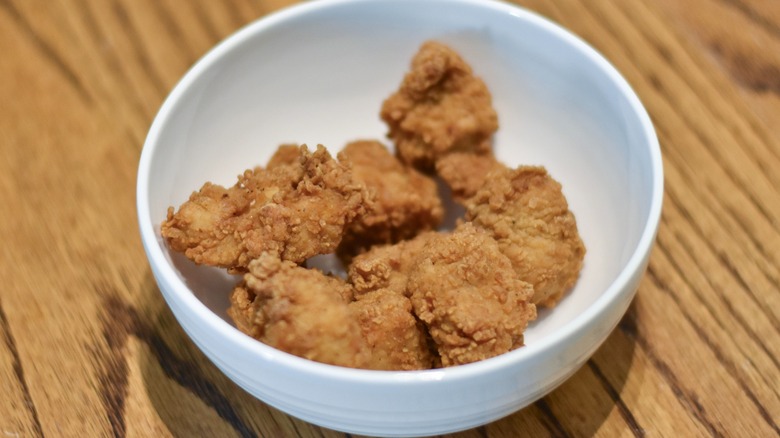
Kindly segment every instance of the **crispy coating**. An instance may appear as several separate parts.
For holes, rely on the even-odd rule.
[[[419,233],[436,228],[442,221],[443,209],[435,181],[412,168],[405,166],[393,156],[387,148],[377,141],[366,140],[348,143],[338,155],[339,161],[351,165],[354,179],[365,184],[375,201],[365,215],[360,216],[348,228],[338,252],[347,260],[353,255],[363,252],[373,245],[393,243],[413,237]]]
[[[354,258],[348,268],[348,282],[353,285],[356,297],[373,291],[387,289],[404,296],[410,296],[407,286],[408,274],[417,262],[420,253],[431,239],[432,240],[439,234],[433,231],[429,231],[420,234],[414,238],[391,245],[376,246],[364,253]]]
[[[529,321],[536,318],[536,307],[528,301],[533,294],[531,285],[520,280],[512,268],[510,261],[499,251],[498,244],[484,232],[475,228],[471,224],[466,223],[458,226],[453,233],[439,235],[425,246],[409,276],[408,287],[412,292],[411,299],[417,317],[426,323],[430,334],[437,347],[443,367],[475,362],[505,353],[523,345],[523,333]]]
[[[407,287],[408,277],[425,245],[440,233],[429,231],[420,234],[414,238],[390,245],[375,246],[368,251],[355,257],[348,268],[348,281],[353,287],[356,301],[351,304],[357,313],[367,341],[372,348],[372,367],[376,369],[422,369],[440,366],[440,360],[432,345],[426,327],[413,314],[411,302],[408,298],[411,294]]]
[[[461,152],[454,152],[436,161],[435,169],[438,176],[450,187],[452,196],[456,202],[463,203],[467,199],[473,197],[482,186],[490,172],[495,169],[505,167],[491,154],[479,155],[471,153]]]
[[[369,362],[370,351],[364,339],[359,325],[348,304],[352,294],[350,286],[340,279],[329,277],[317,270],[304,268],[288,261],[283,261],[266,252],[250,263],[244,281],[236,287],[231,296],[231,306],[228,313],[241,331],[277,349],[311,360],[341,366],[366,368]]]
[[[235,286],[230,296],[230,306],[227,311],[228,316],[233,320],[237,328],[242,332],[256,339],[260,339],[264,331],[265,325],[265,314],[261,311],[262,307],[266,300],[257,298],[256,293],[248,288],[244,280]]]
[[[452,49],[438,42],[428,41],[422,45],[412,61],[410,71],[406,74],[398,91],[384,101],[380,115],[389,127],[388,137],[394,141],[398,155],[403,162],[429,172],[437,159],[452,151],[465,151],[481,154],[490,152],[492,134],[498,129],[498,117],[492,105],[492,98],[484,82],[473,75],[471,67]]]
[[[410,299],[390,289],[379,289],[359,296],[350,305],[350,309],[356,317],[371,352],[369,368],[380,370],[417,370],[432,368],[434,361],[434,357],[430,350],[424,325],[413,316]]]
[[[559,183],[549,176],[544,167],[522,166],[516,169],[499,169],[491,172],[485,183],[475,196],[466,202],[466,218],[476,226],[485,230],[496,239],[502,253],[508,257],[520,278],[532,284],[535,291],[532,302],[543,306],[552,307],[560,300],[564,293],[574,285],[582,268],[585,247],[578,233],[575,217],[568,209],[568,204]]]
[[[370,199],[365,186],[354,181],[350,170],[332,158],[325,148],[320,145],[312,154],[305,145],[298,148],[298,160],[291,160],[290,149],[285,149],[272,168],[248,170],[239,176],[237,183],[228,189],[208,182],[175,212],[171,206],[161,231],[171,248],[184,254],[196,263],[228,268],[230,272],[245,272],[250,261],[266,251],[275,254],[283,259],[299,263],[314,255],[334,252],[341,240],[344,229],[357,217],[364,213]]]
[[[294,165],[298,163],[300,156],[300,146],[296,144],[283,144],[279,146],[266,165],[267,170],[287,165]]]

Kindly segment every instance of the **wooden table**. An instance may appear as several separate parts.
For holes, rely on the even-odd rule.
[[[0,243],[0,254],[0,436],[344,436],[289,417],[252,398],[221,374],[186,337],[165,306],[148,267],[138,236],[135,207],[135,175],[143,140],[160,103],[181,76],[206,50],[241,26],[291,2],[280,0],[0,0]],[[773,0],[525,0],[518,2],[571,29],[602,52],[623,73],[650,111],[662,144],[666,176],[666,193],[662,223],[648,272],[626,317],[593,358],[558,390],[520,412],[492,424],[459,434],[464,437],[559,436],[777,436],[780,430],[780,2]]]

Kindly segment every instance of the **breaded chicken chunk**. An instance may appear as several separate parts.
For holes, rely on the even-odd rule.
[[[451,152],[462,151],[483,154],[490,152],[492,135],[498,128],[498,117],[492,105],[492,97],[484,82],[473,74],[471,67],[453,50],[445,45],[434,41],[428,41],[422,45],[412,61],[410,71],[406,74],[398,91],[384,101],[380,115],[389,127],[388,137],[394,142],[399,158],[405,163],[427,172],[432,170],[436,160]]]
[[[418,256],[431,239],[435,238],[439,234],[433,231],[429,231],[420,234],[414,238],[391,245],[376,246],[364,253],[354,258],[348,268],[348,282],[353,285],[355,295],[358,297],[363,294],[377,290],[388,289],[400,295],[409,297],[410,293],[407,289],[408,274],[417,262]]]
[[[413,316],[410,299],[390,289],[380,289],[357,296],[355,301],[350,304],[350,309],[356,317],[371,352],[371,357],[368,367],[377,370],[413,370],[428,369],[432,367],[435,359],[430,350],[424,325]]]
[[[411,238],[421,232],[436,228],[442,221],[443,209],[441,200],[438,195],[436,183],[433,179],[398,161],[385,146],[377,141],[364,140],[349,143],[338,155],[339,161],[351,165],[353,177],[356,181],[364,183],[374,199],[372,206],[365,214],[357,218],[348,228],[338,252],[347,260],[353,255],[358,254],[377,244],[388,244]]]
[[[500,355],[523,345],[523,334],[528,322],[536,317],[536,307],[528,301],[533,294],[533,286],[520,280],[506,257],[499,252],[498,244],[485,232],[467,223],[459,225],[452,234],[441,234],[427,243],[410,274],[408,284],[415,313],[427,325],[430,335],[435,342],[443,367],[469,363]]]
[[[439,234],[433,231],[429,231],[420,234],[414,238],[391,245],[376,246],[364,253],[354,258],[348,269],[348,282],[354,287],[355,301],[351,305],[357,315],[367,341],[372,350],[372,367],[376,369],[391,369],[404,370],[437,367],[441,364],[438,355],[432,349],[426,327],[415,317],[409,297],[411,293],[407,288],[408,275],[416,263],[419,255],[427,243]]]
[[[449,186],[453,198],[457,203],[462,203],[467,199],[475,195],[477,191],[481,188],[490,172],[495,169],[506,167],[491,154],[480,155],[464,152],[457,152],[446,155],[437,161],[435,167],[437,175]]]
[[[246,281],[242,281],[235,286],[230,296],[230,306],[227,311],[228,316],[232,319],[237,328],[242,332],[256,339],[260,339],[263,336],[266,324],[266,316],[262,309],[267,300],[258,297],[256,293],[248,288]]]
[[[228,268],[233,273],[245,272],[248,263],[262,253],[269,252],[298,264],[315,255],[334,252],[341,240],[345,228],[366,211],[370,199],[364,184],[355,182],[349,169],[332,158],[325,148],[320,145],[312,154],[305,145],[298,148],[296,161],[291,159],[291,149],[285,149],[275,165],[268,169],[257,168],[240,175],[236,184],[228,189],[208,182],[176,211],[170,206],[167,218],[162,225],[161,232],[172,249],[183,253],[196,263]]]
[[[572,287],[578,278],[583,262],[585,247],[578,233],[575,217],[569,210],[567,201],[561,190],[561,185],[551,177],[543,167],[521,166],[516,169],[498,169],[491,172],[481,189],[465,203],[467,220],[472,222],[475,227],[486,230],[497,242],[502,253],[507,256],[521,279],[532,284],[534,289],[533,303],[549,307],[554,306],[568,289]]]
[[[283,261],[268,252],[250,262],[243,282],[236,287],[231,296],[231,306],[228,313],[241,331],[270,346],[307,359],[334,365],[364,368],[369,365],[370,353],[357,320],[350,309],[348,303],[352,296],[351,289],[343,280],[327,276],[320,271],[301,267],[289,261]]]

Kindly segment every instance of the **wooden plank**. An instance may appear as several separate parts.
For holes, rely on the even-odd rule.
[[[780,132],[776,129],[771,129],[777,122],[777,112],[780,107],[780,41],[780,9],[777,2],[757,0],[698,0],[683,2],[671,0],[660,0],[654,7],[660,12],[668,27],[685,36],[695,47],[695,54],[708,60],[712,68],[720,71],[728,79],[721,82],[737,85],[734,90],[726,90],[726,95],[730,97],[733,93],[750,104],[745,110],[755,115],[764,123],[752,123],[752,130],[766,131],[775,143],[775,154],[779,151]]]
[[[639,332],[638,325],[648,310],[644,302],[649,285],[645,279],[640,287],[634,302],[616,330],[594,356],[591,361],[597,366],[607,384],[616,391],[626,412],[624,415],[633,419],[630,423],[635,436],[694,436],[707,434],[707,430],[689,409],[685,399],[681,399],[679,387],[648,349],[645,340],[645,333]]]
[[[4,7],[0,12],[0,45],[4,53],[20,50],[28,53],[23,64],[19,58],[0,62],[0,74],[5,79],[0,86],[0,100],[15,103],[5,107],[0,122],[4,133],[2,169],[5,206],[15,213],[3,221],[1,235],[4,242],[18,242],[13,271],[3,276],[7,288],[2,303],[18,352],[19,362],[24,369],[31,399],[37,410],[43,432],[53,434],[106,434],[108,423],[94,417],[99,402],[91,388],[95,382],[84,365],[90,357],[85,346],[91,344],[89,317],[91,305],[88,295],[84,300],[75,299],[84,286],[74,265],[61,261],[79,259],[67,243],[66,235],[77,231],[78,225],[70,229],[78,215],[78,211],[64,212],[59,207],[60,203],[78,204],[80,187],[62,174],[80,167],[79,158],[63,153],[61,139],[76,138],[77,115],[83,115],[88,101],[66,62],[52,51],[47,41],[33,37],[29,26]],[[72,110],[69,115],[63,115],[57,104],[68,104]],[[24,197],[12,196],[6,191],[25,193]],[[60,120],[48,126],[42,124],[43,120]],[[38,99],[45,95],[58,98]],[[68,416],[76,421],[63,421]],[[78,424],[86,416],[87,422]]]

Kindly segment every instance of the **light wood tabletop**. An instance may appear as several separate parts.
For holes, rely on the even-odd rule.
[[[0,0],[0,254],[0,437],[69,436],[288,436],[339,437],[343,434],[311,425],[266,406],[228,380],[187,338],[167,308],[151,274],[140,242],[135,209],[136,170],[144,138],[162,101],[185,71],[211,47],[244,25],[293,2],[281,0]],[[780,428],[780,2],[771,0],[523,0],[516,2],[568,28],[603,53],[628,80],[650,112],[663,149],[666,183],[662,221],[649,269],[626,316],[596,354],[574,376],[549,395],[505,419],[456,435],[463,437],[564,436],[778,436]]]

